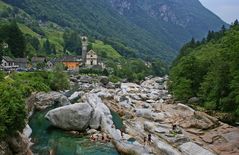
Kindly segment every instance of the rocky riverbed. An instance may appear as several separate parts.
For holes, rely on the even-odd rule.
[[[114,146],[119,152],[127,154],[137,154],[141,155],[145,154],[166,155],[217,155],[235,155],[239,154],[239,129],[221,122],[215,118],[210,116],[205,113],[196,111],[189,107],[181,103],[175,103],[172,98],[167,89],[167,77],[146,78],[141,84],[129,83],[120,83],[114,84],[110,82],[107,77],[71,76],[71,84],[75,91],[67,91],[59,93],[55,92],[47,93],[40,93],[34,94],[29,98],[28,103],[29,115],[35,110],[43,110],[49,107],[54,106],[58,107],[51,110],[46,113],[45,117],[50,123],[53,126],[77,135],[81,132],[88,132],[89,136],[96,132],[104,133],[112,137]],[[123,121],[123,137],[120,130],[115,127],[112,117],[111,111],[117,112],[121,117]],[[152,142],[144,146],[143,140],[148,134],[152,134]],[[172,128],[173,124],[175,128],[174,131]],[[129,139],[134,139],[130,143]]]
[[[210,155],[217,154],[239,154],[239,130],[236,128],[223,123],[205,113],[196,111],[189,107],[183,104],[174,102],[167,89],[167,77],[148,78],[140,84],[130,83],[120,83],[114,84],[109,82],[107,77],[99,77],[95,78],[83,76],[77,78],[71,77],[72,85],[77,85],[80,87],[73,94],[68,97],[71,100],[77,99],[77,104],[63,107],[52,110],[45,116],[56,126],[68,130],[87,130],[87,128],[96,129],[100,129],[113,137],[116,148],[121,152],[130,152],[136,154],[185,154],[189,155],[206,154]],[[124,132],[122,137],[119,130],[112,127],[113,123],[110,109],[117,112],[121,116],[124,121]],[[152,136],[153,142],[145,147],[142,139],[150,133]],[[178,132],[172,131],[172,125],[177,125]],[[130,144],[127,140],[134,137],[135,142]],[[76,118],[87,118],[82,120]]]

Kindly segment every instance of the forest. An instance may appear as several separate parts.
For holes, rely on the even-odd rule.
[[[198,97],[201,101],[202,106],[209,110],[213,110],[227,112],[233,114],[238,118],[239,114],[239,73],[238,69],[239,63],[239,27],[238,20],[237,20],[227,29],[223,26],[219,32],[209,31],[208,36],[200,41],[196,41],[193,39],[188,43],[183,46],[180,54],[173,64],[170,71],[170,87],[174,95],[178,100],[186,102],[193,97]]]

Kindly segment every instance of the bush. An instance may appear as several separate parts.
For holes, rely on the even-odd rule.
[[[118,77],[113,75],[109,77],[109,80],[114,83],[116,83],[120,81],[121,79]]]
[[[51,74],[50,79],[50,85],[49,85],[51,89],[55,91],[59,90],[63,90],[69,88],[69,83],[68,78],[66,73],[60,72],[53,72],[55,73]]]
[[[68,88],[69,84],[67,77],[67,74],[59,71],[52,72],[45,72],[23,73],[14,73],[10,75],[7,79],[2,78],[2,82],[0,79],[0,134],[0,138],[4,138],[8,135],[14,134],[17,130],[21,131],[25,126],[26,113],[25,104],[25,99],[30,96],[32,92],[46,91],[55,90],[60,90]],[[4,74],[0,73],[0,77],[4,77]]]
[[[13,134],[16,130],[20,130],[21,131],[25,126],[26,111],[25,107],[25,103],[21,90],[20,90],[14,86],[14,83],[11,84],[7,83],[1,83],[0,86],[0,112],[0,138],[2,138],[8,135],[9,135]]]

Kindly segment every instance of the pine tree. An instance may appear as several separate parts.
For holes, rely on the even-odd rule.
[[[48,39],[44,42],[43,47],[45,52],[49,54],[51,54],[51,45]]]
[[[24,38],[23,34],[19,28],[16,22],[12,22],[9,26],[7,30],[7,39],[6,41],[9,46],[9,48],[11,52],[14,57],[23,57],[25,56],[26,48],[25,38]]]
[[[239,25],[239,21],[236,19],[234,23],[234,26]]]
[[[223,25],[221,29],[221,32],[224,34],[226,30],[225,25]]]
[[[3,46],[3,42],[4,41],[0,40],[0,62],[2,62],[3,50],[4,50]]]

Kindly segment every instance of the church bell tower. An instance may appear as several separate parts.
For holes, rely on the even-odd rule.
[[[86,61],[86,57],[88,42],[88,38],[85,36],[84,35],[81,39],[82,45],[82,57],[83,63],[84,65]]]

